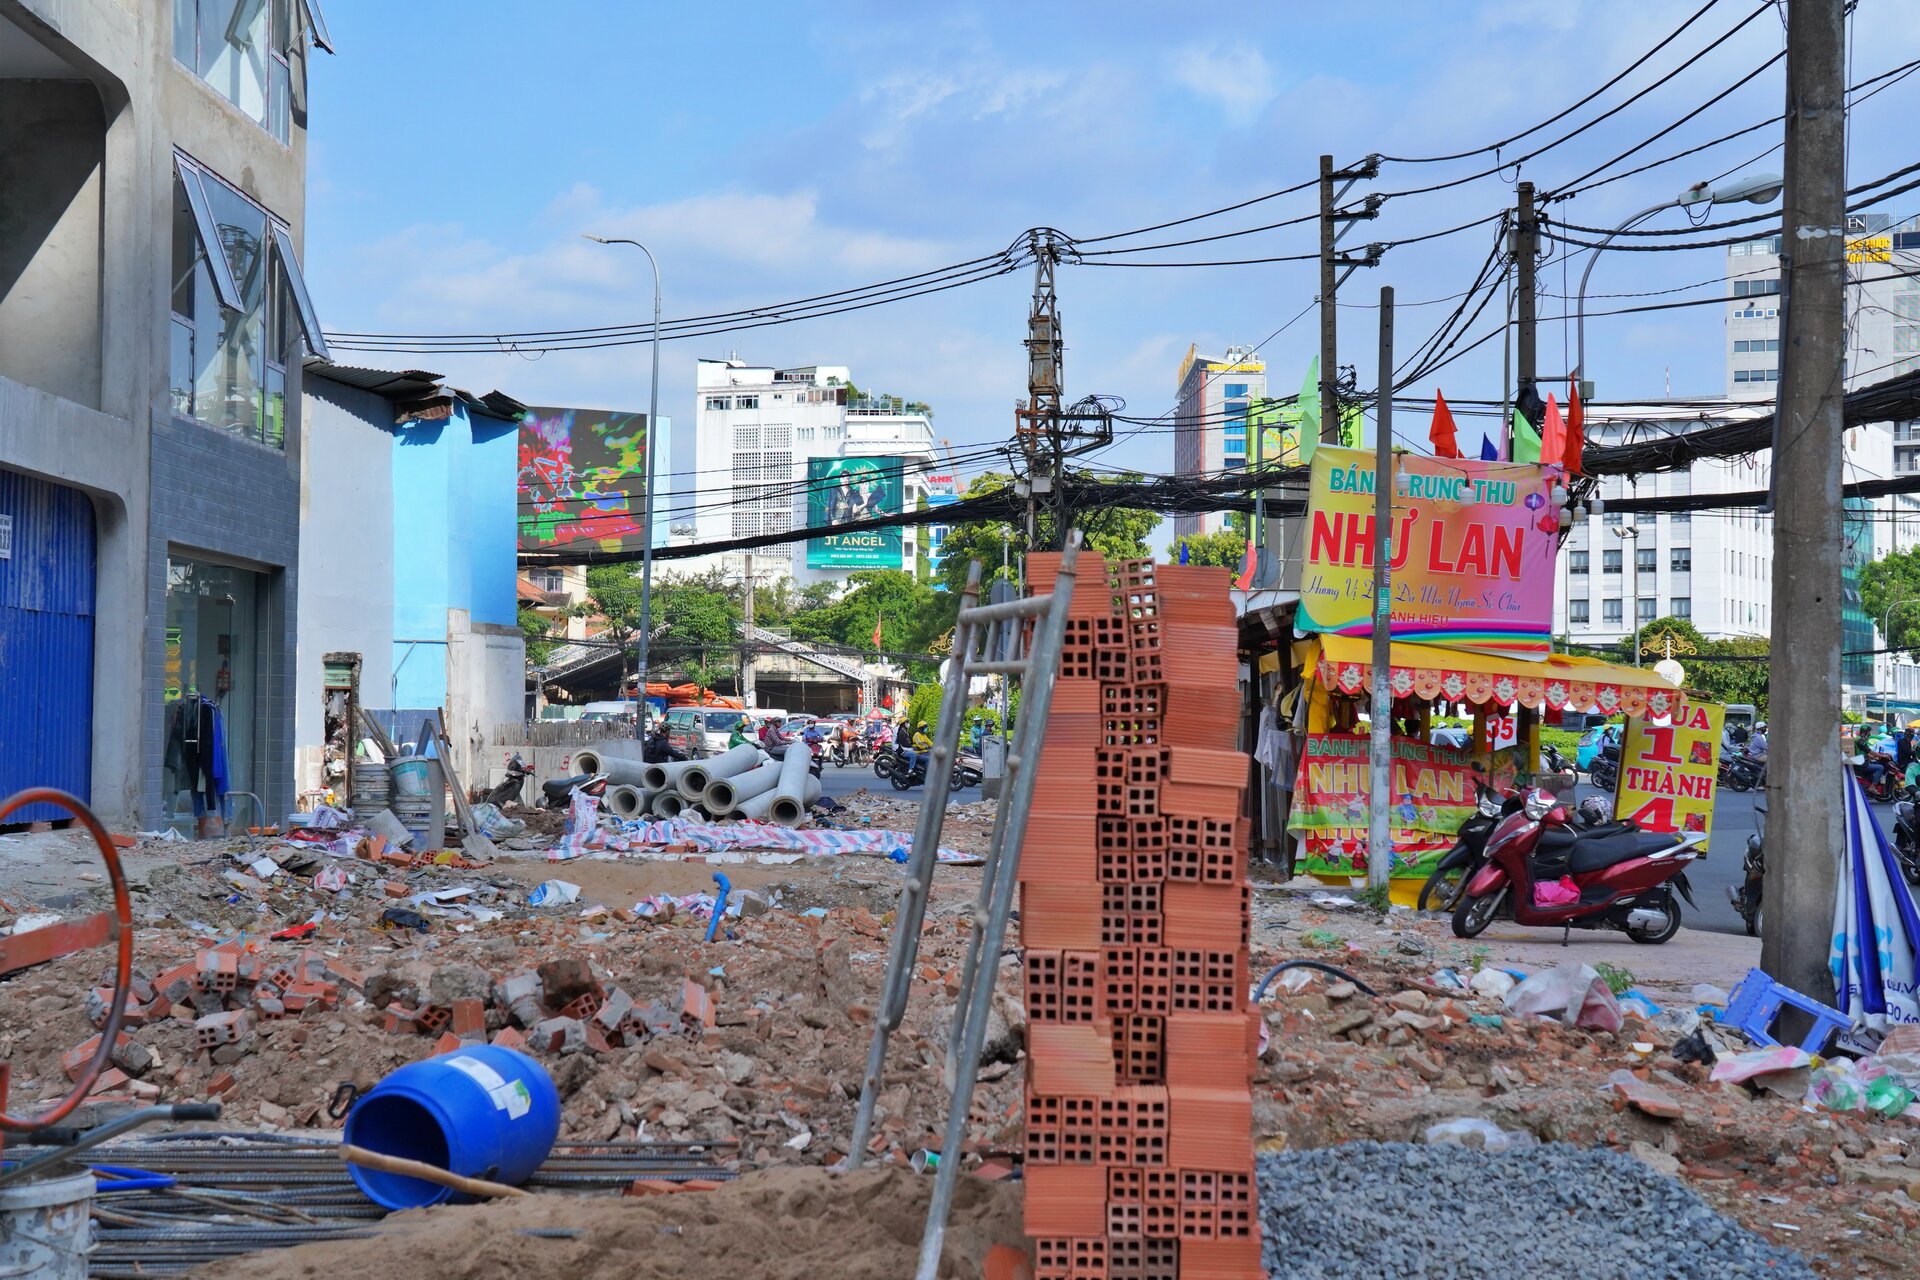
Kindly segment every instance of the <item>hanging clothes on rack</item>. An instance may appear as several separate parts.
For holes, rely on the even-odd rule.
[[[163,764],[174,776],[176,788],[184,787],[190,793],[194,818],[225,817],[225,800],[229,787],[224,723],[218,705],[205,696],[190,692],[177,703],[168,731]]]

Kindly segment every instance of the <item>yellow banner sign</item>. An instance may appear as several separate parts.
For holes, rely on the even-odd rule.
[[[1892,263],[1892,241],[1890,236],[1871,236],[1850,240],[1847,244],[1846,258],[1849,264]]]
[[[1720,704],[1682,700],[1665,723],[1648,718],[1629,718],[1622,748],[1615,816],[1635,820],[1645,831],[1703,833],[1710,831],[1717,785],[1717,761],[1726,709]]]

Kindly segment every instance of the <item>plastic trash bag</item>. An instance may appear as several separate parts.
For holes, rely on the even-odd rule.
[[[1506,1007],[1515,1014],[1549,1016],[1568,1025],[1615,1032],[1621,1028],[1623,1021],[1619,1006],[1605,982],[1591,966],[1568,964],[1546,972],[1532,975],[1512,989],[1505,997]]]
[[[1469,988],[1478,995],[1504,999],[1515,986],[1517,980],[1510,974],[1501,969],[1483,968],[1475,973],[1468,983]]]
[[[1580,896],[1580,889],[1570,876],[1563,876],[1557,881],[1537,882],[1534,887],[1534,902],[1536,907],[1550,908],[1579,902]]]
[[[483,802],[471,806],[472,817],[481,834],[491,839],[502,839],[515,837],[524,834],[526,827],[524,821],[510,819],[495,805]]]
[[[1430,1145],[1455,1145],[1497,1154],[1511,1150],[1536,1145],[1538,1141],[1531,1132],[1524,1130],[1505,1130],[1483,1117],[1461,1116],[1434,1124],[1423,1132],[1423,1141]]]
[[[580,892],[580,885],[556,879],[550,879],[539,884],[528,896],[527,902],[529,906],[534,907],[570,904],[578,899]]]
[[[1812,1060],[1811,1056],[1798,1047],[1777,1046],[1721,1056],[1714,1066],[1710,1077],[1714,1082],[1726,1080],[1742,1082],[1767,1073],[1789,1071],[1808,1066]]]
[[[1854,1073],[1850,1060],[1839,1059],[1823,1064],[1811,1072],[1804,1100],[1807,1105],[1842,1112],[1866,1110],[1867,1104],[1867,1089]]]

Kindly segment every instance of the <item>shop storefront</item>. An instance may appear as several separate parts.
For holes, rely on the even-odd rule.
[[[162,823],[188,834],[212,834],[216,820],[232,819],[234,794],[256,794],[262,676],[261,617],[265,576],[240,567],[171,555],[167,567],[164,674]]]

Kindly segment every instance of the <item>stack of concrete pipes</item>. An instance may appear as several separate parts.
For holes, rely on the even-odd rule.
[[[787,826],[798,826],[820,793],[819,781],[810,775],[805,747],[790,748],[784,761],[774,761],[758,747],[743,744],[711,759],[647,764],[641,758],[639,742],[611,741],[574,754],[575,765],[581,772],[608,776],[605,806],[612,815],[627,820],[641,817],[672,818],[689,812],[716,819],[733,817],[775,822]]]

